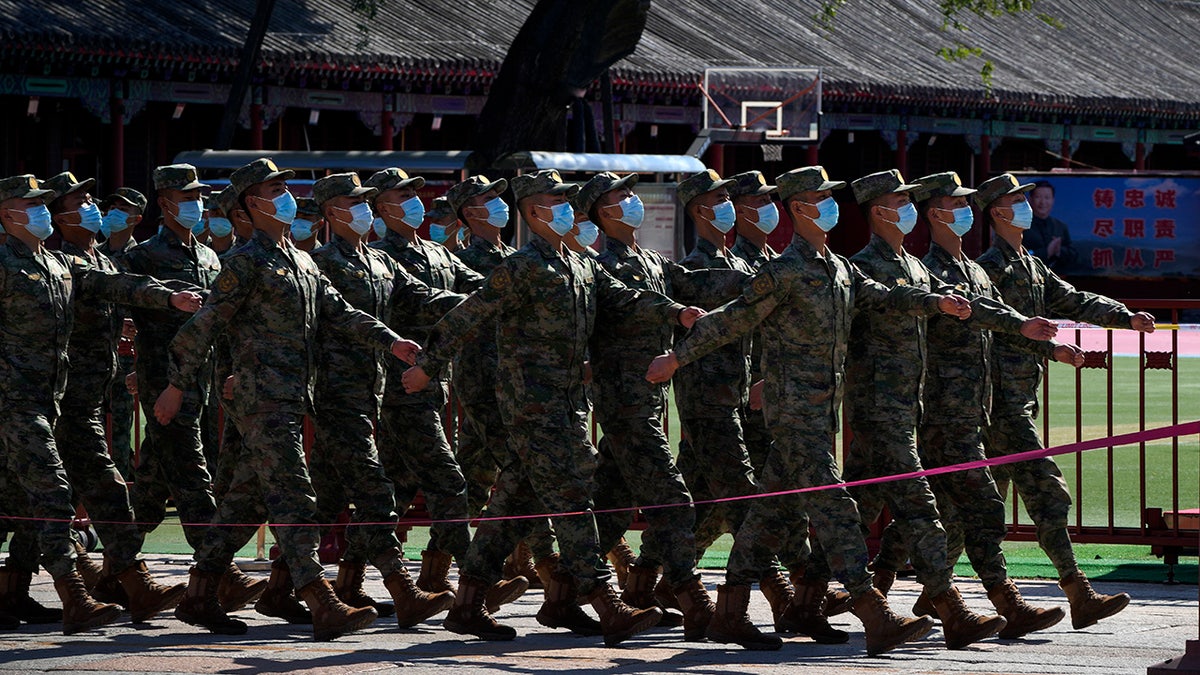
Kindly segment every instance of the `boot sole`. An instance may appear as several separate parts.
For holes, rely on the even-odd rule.
[[[282,612],[276,613],[260,610],[256,608],[256,613],[267,617],[280,619],[291,625],[312,625],[313,621],[310,613],[303,615],[288,615]]]
[[[109,607],[102,612],[91,617],[84,621],[63,625],[63,635],[72,635],[84,631],[100,627],[114,622],[120,617],[121,609],[114,605]]]
[[[204,628],[214,634],[229,635],[242,635],[246,634],[248,628],[246,624],[240,621],[230,619],[226,622],[221,624],[206,623],[187,612],[181,612],[177,606],[175,613],[175,618],[187,624]]]
[[[883,645],[877,645],[872,648],[869,644],[868,646],[868,655],[873,656],[889,651],[903,644],[922,639],[931,631],[934,626],[933,620],[928,617],[922,617],[917,619],[902,633],[893,640]]]
[[[404,616],[396,614],[398,625],[402,628],[409,628],[421,623],[434,616],[446,611],[453,605],[454,596],[445,596],[426,607],[421,611],[409,616]]]
[[[1049,628],[1061,622],[1065,617],[1065,612],[1060,608],[1053,608],[1044,614],[1042,620],[1025,625],[1017,625],[1010,621],[1004,630],[1000,631],[997,635],[1000,639],[1004,639],[1008,640],[1017,639],[1027,634]]]
[[[639,633],[656,626],[661,619],[661,611],[656,608],[653,610],[642,610],[647,613],[628,629],[612,634],[605,634],[604,639],[605,645],[610,647],[618,644],[630,638]]]
[[[964,648],[974,643],[987,639],[996,635],[1007,625],[1007,621],[1002,617],[996,617],[993,619],[985,622],[973,633],[963,636],[955,636],[955,640],[951,640],[949,634],[945,635],[947,649],[955,650]]]
[[[373,611],[367,612],[343,625],[318,631],[314,629],[314,641],[331,641],[346,634],[360,630],[372,624],[379,616]]]
[[[515,639],[516,633],[514,629],[508,628],[504,631],[495,631],[491,632],[487,631],[473,630],[448,618],[443,623],[443,627],[453,633],[464,635],[471,635],[481,640],[488,641],[511,641]]]
[[[1074,629],[1078,630],[1092,626],[1102,620],[1110,617],[1125,609],[1129,604],[1131,598],[1127,595],[1122,596],[1113,596],[1121,601],[1112,604],[1091,618],[1088,622],[1082,623],[1076,623],[1074,616],[1072,618],[1072,624]]]
[[[736,636],[725,634],[718,631],[713,631],[710,629],[706,635],[710,641],[728,644],[736,644],[744,649],[754,651],[773,651],[781,649],[782,645],[782,640],[777,638],[775,641],[747,641],[738,639]],[[769,638],[769,636],[764,636],[764,638]]]
[[[149,607],[130,608],[131,620],[134,623],[142,623],[162,612],[173,608],[177,606],[184,596],[186,592],[186,585],[181,585],[170,589],[170,592],[160,598],[158,602]]]

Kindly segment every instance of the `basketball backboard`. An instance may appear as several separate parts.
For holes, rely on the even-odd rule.
[[[753,132],[744,136],[759,143],[815,142],[819,137],[819,118],[821,106],[821,88],[820,69],[815,67],[798,68],[710,68],[705,70],[702,88],[704,111],[703,120],[706,131]]]

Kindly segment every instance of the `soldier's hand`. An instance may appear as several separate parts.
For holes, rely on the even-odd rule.
[[[168,385],[160,395],[156,401],[154,408],[154,414],[157,421],[162,425],[167,425],[173,420],[180,410],[183,398],[183,391],[173,385]]]
[[[234,398],[233,393],[236,382],[235,377],[231,375],[227,377],[223,384],[222,391],[222,399],[232,400]]]
[[[122,337],[129,339],[133,339],[137,334],[136,324],[131,320],[133,319],[126,318],[123,323],[122,330]]]
[[[961,296],[953,295],[946,295],[941,297],[938,303],[939,310],[944,314],[964,320],[970,317],[972,312],[970,302]]]
[[[1020,331],[1021,335],[1032,340],[1042,341],[1049,340],[1055,337],[1057,333],[1057,326],[1052,322],[1042,317],[1035,317],[1025,321],[1022,325]]]
[[[431,379],[421,366],[413,366],[405,371],[402,375],[401,380],[406,392],[412,394],[422,391],[427,387]]]
[[[679,366],[678,361],[673,351],[671,351],[657,357],[653,360],[648,368],[645,379],[652,383],[664,383],[670,380]]]
[[[136,372],[130,372],[125,378],[125,385],[127,390],[132,396],[136,398],[138,394],[138,388]]]
[[[402,339],[398,339],[391,345],[391,353],[398,359],[410,365],[414,364],[417,356],[421,349],[420,345],[410,340]]]
[[[684,327],[690,329],[694,324],[697,319],[705,315],[706,311],[700,307],[690,306],[680,311],[678,318],[679,323]]]
[[[1153,315],[1148,312],[1140,312],[1131,317],[1130,325],[1133,330],[1145,333],[1152,333],[1155,329],[1155,319]]]
[[[1078,346],[1070,344],[1062,344],[1055,347],[1053,354],[1056,361],[1078,368],[1082,367],[1085,359],[1083,351]]]
[[[199,310],[203,303],[203,298],[199,294],[189,291],[174,292],[170,297],[170,303],[174,308],[187,313],[194,313]]]
[[[763,407],[763,396],[764,380],[759,380],[751,386],[749,393],[749,407],[753,410],[761,410]]]

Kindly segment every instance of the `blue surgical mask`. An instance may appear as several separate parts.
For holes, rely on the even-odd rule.
[[[5,229],[3,227],[1,223],[0,226],[0,235],[4,235],[7,234]]]
[[[774,203],[769,203],[757,208],[757,219],[754,224],[761,231],[766,234],[770,234],[777,226],[779,222],[779,213],[777,208]]]
[[[80,216],[80,221],[79,226],[94,234],[100,231],[103,218],[98,206],[93,203],[89,203],[82,206],[77,210]]]
[[[363,202],[351,206],[348,210],[351,216],[351,220],[348,224],[351,230],[360,236],[368,233],[372,228],[374,220],[374,215],[368,203]]]
[[[904,205],[899,209],[893,209],[886,207],[882,207],[888,210],[893,211],[897,213],[897,220],[893,223],[901,233],[905,235],[909,234],[914,228],[917,220],[917,212],[915,207],[911,202]]]
[[[205,231],[207,226],[206,222],[203,219],[197,223],[190,228],[194,236],[199,237],[203,235]]]
[[[298,218],[294,218],[289,229],[293,240],[298,241],[304,241],[314,236],[314,223],[306,219]]]
[[[25,227],[28,232],[40,240],[45,240],[53,233],[52,218],[48,208],[44,205],[39,205],[25,209],[27,220]]]
[[[100,228],[101,233],[107,238],[113,234],[123,231],[129,227],[130,216],[123,211],[113,208],[103,217]]]
[[[429,235],[431,240],[437,243],[442,244],[448,240],[448,227],[435,223],[431,223],[429,227]]]
[[[818,215],[814,220],[815,224],[824,232],[829,232],[837,225],[840,214],[839,204],[831,197],[827,197],[816,204],[801,202],[807,205],[816,207],[818,210]]]
[[[610,205],[603,208],[610,208],[619,207],[621,215],[615,219],[632,228],[637,229],[641,226],[644,220],[644,204],[640,198],[636,194],[625,198],[616,204]]]
[[[487,222],[494,227],[499,228],[503,228],[508,224],[509,218],[509,208],[506,202],[498,197],[496,197],[481,206],[487,209],[488,213]]]
[[[201,222],[203,213],[203,208],[201,200],[192,200],[194,201],[181,202],[176,204],[177,213],[176,218],[177,222],[184,227],[192,231]]]
[[[466,240],[466,227],[462,227],[458,229],[457,236],[458,241],[460,246],[464,244]]]
[[[1011,220],[1011,224],[1020,229],[1026,230],[1031,227],[1033,216],[1031,205],[1026,200],[1013,203],[1010,207],[1012,213]]]
[[[387,227],[385,221],[380,217],[376,217],[372,223],[372,227],[377,237],[381,239],[384,238],[387,232]]]
[[[232,232],[233,228],[231,221],[227,218],[223,217],[210,217],[208,227],[211,234],[215,237],[221,238],[229,236]]]
[[[418,229],[424,220],[425,212],[425,208],[419,197],[414,196],[398,205],[403,209],[404,213],[401,220],[410,227],[414,229]]]
[[[273,217],[278,221],[289,225],[296,217],[298,206],[294,197],[290,192],[286,191],[271,200],[275,210]]]
[[[580,231],[576,236],[577,242],[583,246],[588,247],[595,243],[599,235],[599,230],[597,226],[589,220],[585,220],[578,223]]]
[[[964,206],[947,211],[953,214],[954,220],[947,225],[956,236],[961,237],[971,230],[973,223],[973,212],[969,206]],[[946,211],[946,209],[940,209]]]
[[[551,218],[548,224],[553,231],[561,237],[567,235],[574,227],[574,212],[568,201],[548,207],[551,212]]]
[[[712,207],[713,217],[711,224],[722,233],[728,233],[734,226],[736,219],[736,211],[731,201],[722,201]]]

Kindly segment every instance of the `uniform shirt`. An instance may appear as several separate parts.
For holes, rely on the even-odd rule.
[[[748,239],[738,234],[734,246],[730,250],[731,254],[743,260],[756,272],[768,261],[779,255],[765,242],[761,249]],[[761,367],[761,340],[753,336],[750,355],[750,384],[763,380],[763,375]]]
[[[238,415],[275,411],[302,414],[311,411],[318,365],[317,334],[322,329],[342,330],[347,339],[356,339],[366,351],[377,345],[389,349],[398,336],[375,318],[350,306],[318,268],[310,256],[285,239],[280,246],[264,233],[257,230],[252,239],[229,256],[204,307],[181,328],[170,344],[171,354],[170,382],[181,389],[198,377],[216,336],[227,332],[232,351],[233,400],[229,403]]]
[[[493,320],[497,323],[498,379],[502,392],[497,401],[507,424],[521,417],[535,416],[553,425],[576,424],[579,412],[587,409],[583,391],[584,369],[589,342],[598,323],[675,322],[684,307],[657,293],[634,291],[615,279],[592,259],[561,252],[536,235],[522,249],[502,261],[489,276],[483,288],[441,319],[435,326],[417,361],[432,377],[441,371],[474,327]]]
[[[763,340],[764,413],[769,428],[779,424],[783,419],[801,417],[837,429],[837,412],[841,403],[852,316],[854,312],[884,306],[913,315],[927,316],[938,312],[938,297],[914,286],[900,285],[891,290],[867,277],[844,258],[829,251],[821,255],[808,241],[798,236],[782,254],[770,261],[744,286],[741,296],[697,321],[690,334],[675,345],[675,354],[682,367],[758,328]]]
[[[486,276],[506,257],[517,250],[501,241],[496,246],[482,237],[472,237],[470,243],[465,247],[453,253],[461,261],[479,275]]]
[[[858,312],[854,318],[849,345],[847,376],[847,413],[850,423],[876,421],[897,424],[916,424],[921,414],[927,355],[925,315],[916,315],[893,308],[878,308]],[[955,293],[956,289],[934,277],[918,259],[902,250],[898,253],[881,237],[874,235],[868,245],[850,259],[866,275],[888,287],[907,285],[941,294]],[[1018,332],[1026,317],[989,298],[965,295],[971,301],[973,323],[976,327]]]
[[[311,256],[321,272],[350,305],[389,325],[399,334],[403,334],[402,324],[432,324],[444,313],[462,301],[463,296],[431,288],[413,277],[384,253],[334,235],[331,241],[312,252]],[[322,362],[317,374],[316,387],[317,405],[377,416],[384,391],[386,355],[383,347],[365,348],[337,329],[326,324],[317,331],[317,343]]]
[[[464,343],[455,361],[453,380],[455,397],[466,406],[477,405],[495,406],[496,394],[496,370],[498,362],[494,328],[477,330],[478,338]],[[478,274],[485,277],[505,258],[517,250],[501,241],[496,245],[480,237],[472,237],[469,244],[454,253],[465,264]]]
[[[132,236],[118,249],[114,249],[111,245],[111,239],[107,239],[96,246],[99,251],[110,258],[119,267],[124,268],[124,257],[134,248],[140,243]]]
[[[748,334],[733,343],[727,344],[700,360],[679,369],[674,378],[676,405],[682,419],[726,416],[729,410],[748,406],[749,392],[749,358],[753,338]],[[680,263],[683,267],[694,270],[709,269],[734,269],[749,275],[754,271],[741,259],[727,254],[705,239],[698,239],[696,246]],[[704,309],[713,309],[712,305]]]
[[[1129,328],[1133,313],[1123,304],[1106,297],[1078,290],[1048,269],[1046,263],[1023,250],[1017,251],[1003,238],[995,237],[993,245],[976,260],[987,273],[1003,300],[1017,311],[1033,316],[1061,317],[1106,327]],[[997,335],[993,351],[992,367],[994,416],[1036,415],[1038,411],[1037,390],[1041,380],[1043,355],[1031,354],[1018,340],[1006,335]]]

